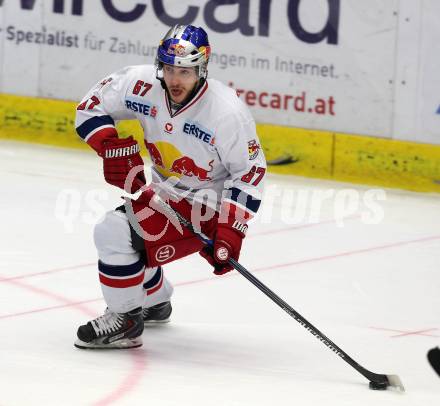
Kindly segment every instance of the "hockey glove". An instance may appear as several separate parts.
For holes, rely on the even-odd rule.
[[[228,262],[229,258],[232,258],[238,261],[243,239],[247,230],[247,225],[231,219],[228,223],[219,223],[213,240],[214,244],[212,248],[207,246],[200,251],[200,255],[206,259],[214,268],[214,274],[218,275],[222,275],[232,270],[233,268]]]
[[[140,154],[140,148],[136,140],[131,136],[125,139],[113,138],[104,143],[103,152],[103,168],[105,180],[110,184],[119,187],[129,193],[134,193],[143,186],[146,182],[144,171],[144,163]],[[125,185],[128,176],[132,168],[136,174],[132,180]]]

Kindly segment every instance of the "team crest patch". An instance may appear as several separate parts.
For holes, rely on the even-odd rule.
[[[248,146],[249,160],[254,160],[258,155],[261,147],[260,146],[254,138],[253,140],[249,141],[248,142]]]

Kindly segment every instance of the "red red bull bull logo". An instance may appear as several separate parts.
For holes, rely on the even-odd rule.
[[[209,162],[210,170],[208,170],[198,166],[192,158],[185,156],[182,157],[177,159],[173,163],[170,170],[175,173],[180,174],[191,177],[195,176],[201,181],[208,181],[212,179],[207,174],[212,171],[213,167],[213,160]]]
[[[177,56],[184,56],[185,54],[185,46],[181,44],[172,44],[168,49],[167,53]]]
[[[212,178],[208,175],[213,169],[213,164],[214,160],[211,160],[208,164],[209,169],[200,166],[190,157],[186,156],[182,156],[181,152],[174,147],[171,147],[172,144],[162,142],[158,142],[157,145],[149,142],[145,140],[145,144],[150,156],[152,162],[158,171],[163,175],[167,177],[174,176],[180,177],[179,175],[190,177],[196,177],[201,181],[210,181]]]

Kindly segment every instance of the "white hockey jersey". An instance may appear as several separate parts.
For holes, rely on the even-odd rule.
[[[107,77],[90,90],[78,107],[76,119],[76,128],[80,137],[88,142],[102,131],[114,127],[116,121],[137,119],[143,128],[145,143],[153,163],[152,176],[154,186],[164,189],[169,193],[184,195],[191,203],[195,199],[203,201],[218,211],[221,203],[231,204],[245,211],[247,217],[253,217],[260,205],[263,180],[266,170],[266,163],[256,132],[255,123],[247,107],[239,100],[234,90],[213,79],[208,79],[199,90],[191,102],[173,114],[165,91],[157,77],[154,65],[141,65],[127,67]]]

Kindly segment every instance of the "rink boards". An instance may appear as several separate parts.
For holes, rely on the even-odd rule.
[[[398,188],[423,192],[440,192],[440,146],[364,136],[263,124],[256,124],[261,143],[270,165],[270,170],[275,173],[288,174]],[[90,149],[75,133],[74,122],[76,103],[56,100],[0,94],[0,139],[10,139],[73,148]],[[117,125],[121,135],[134,134],[141,142],[143,133],[137,121],[127,121]]]

